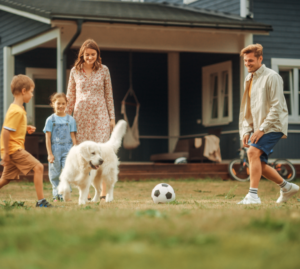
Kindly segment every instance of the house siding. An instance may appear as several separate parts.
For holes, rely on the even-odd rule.
[[[254,35],[253,39],[254,43],[259,43],[263,45],[264,49],[264,59],[263,61],[267,67],[271,68],[271,58],[281,58],[300,59],[300,52],[299,48],[300,44],[300,19],[299,15],[300,11],[300,1],[296,0],[284,0],[286,1],[278,0],[256,0],[253,5],[254,9],[254,19],[260,22],[272,25],[273,31],[267,36]]]
[[[220,54],[198,53],[181,53],[180,58],[180,135],[187,135],[207,133],[209,129],[213,129],[222,128],[222,131],[238,131],[238,122],[240,103],[240,59],[238,54]],[[202,118],[202,67],[218,63],[224,62],[227,61],[232,61],[232,86],[233,108],[233,121],[226,125],[209,127],[205,127],[201,124],[197,124],[197,120]],[[236,134],[221,135],[221,147],[222,157],[225,159],[229,159],[235,157],[235,149],[239,149],[239,140],[237,132]],[[233,145],[233,150],[228,150],[226,149],[228,145]]]
[[[299,15],[300,11],[300,1],[296,0],[287,0],[283,1],[279,0],[254,0],[254,19],[260,22],[272,25],[273,31],[267,36],[253,35],[253,42],[261,44],[264,48],[263,62],[267,67],[271,68],[271,58],[281,58],[300,59],[300,49],[299,51],[300,43],[300,19]],[[295,158],[299,159],[300,155],[298,147],[294,145],[299,145],[300,134],[294,133],[288,133],[288,139],[281,139],[274,149],[274,153],[270,156],[273,158]],[[289,124],[288,130],[300,130],[300,124]]]
[[[155,136],[168,136],[168,92],[167,53],[147,53],[135,52],[132,54],[133,78],[133,88],[141,105],[140,109],[139,124],[140,135]],[[121,112],[121,102],[129,88],[129,52],[111,51],[101,50],[101,54],[102,62],[109,68],[112,80],[116,120],[123,119]],[[26,67],[37,68],[56,68],[56,49],[37,48],[22,54],[15,57],[15,70],[16,74],[24,74]],[[118,154],[121,161],[149,161],[151,154],[164,152],[168,152],[168,139],[140,139],[141,143],[139,147],[131,151],[121,148]],[[67,65],[71,69],[77,56],[78,51],[74,50],[70,50],[68,54],[68,60]],[[131,125],[137,109],[132,106],[126,106],[126,112]],[[129,96],[127,102],[134,102],[134,98]]]
[[[43,32],[51,28],[51,26],[46,24],[29,19],[6,12],[0,10],[0,35],[1,39],[0,46],[0,123],[2,127],[4,117],[3,112],[3,94],[4,90],[11,90],[9,89],[4,89],[3,80],[3,47],[12,45],[34,36]]]

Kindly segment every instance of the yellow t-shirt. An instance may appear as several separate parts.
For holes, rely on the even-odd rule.
[[[3,129],[9,130],[10,132],[9,149],[9,155],[13,154],[15,152],[19,149],[24,149],[25,135],[26,137],[27,127],[27,120],[26,113],[25,109],[20,107],[20,106],[15,104],[11,104],[6,114],[2,129],[1,136],[1,156],[3,157],[4,153],[3,136]]]

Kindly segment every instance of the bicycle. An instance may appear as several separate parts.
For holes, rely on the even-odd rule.
[[[247,154],[247,148],[243,148],[239,149],[240,153],[240,158],[235,159],[231,161],[228,168],[231,178],[242,182],[249,181],[250,179],[250,172]],[[272,163],[268,163],[268,165],[275,169],[280,175],[281,177],[287,181],[291,181],[295,179],[296,175],[296,171],[295,168],[291,162],[285,159],[277,159]]]

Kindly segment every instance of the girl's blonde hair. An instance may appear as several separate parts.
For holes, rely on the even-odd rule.
[[[82,65],[85,61],[84,60],[84,53],[87,48],[91,49],[96,50],[97,54],[97,58],[94,64],[93,69],[93,70],[97,71],[100,67],[101,69],[102,61],[100,57],[100,50],[96,42],[92,39],[87,39],[82,45],[79,51],[78,57],[74,65],[76,70],[81,71],[82,67]]]
[[[55,111],[53,103],[59,98],[64,98],[67,104],[68,101],[66,96],[65,93],[53,93],[50,97],[50,102],[51,102],[50,104],[52,107],[55,113]]]

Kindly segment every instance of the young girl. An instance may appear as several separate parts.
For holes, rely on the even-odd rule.
[[[61,171],[65,164],[65,160],[68,153],[72,146],[76,144],[75,132],[77,132],[76,122],[73,117],[65,113],[65,111],[67,104],[67,99],[65,93],[55,93],[50,97],[51,103],[55,113],[48,117],[43,131],[46,135],[46,146],[48,154],[49,168],[49,178],[52,185],[53,201],[62,200],[62,196],[58,194],[57,188],[59,183],[59,178]]]

